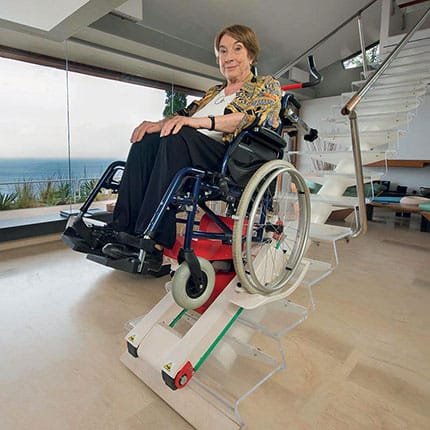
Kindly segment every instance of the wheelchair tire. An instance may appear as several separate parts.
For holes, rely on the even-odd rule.
[[[174,299],[177,304],[185,309],[196,309],[203,305],[210,297],[213,291],[215,282],[215,272],[211,263],[207,260],[197,256],[205,281],[206,285],[204,289],[196,294],[192,294],[192,290],[196,288],[189,283],[192,282],[191,273],[187,262],[182,262],[174,274],[172,281],[172,294]]]
[[[299,266],[307,246],[310,222],[310,206],[309,191],[305,181],[298,171],[289,163],[283,160],[274,160],[266,163],[255,172],[244,190],[237,209],[233,231],[233,259],[236,273],[242,286],[249,292],[265,295],[283,292],[291,293],[288,282],[293,276]]]

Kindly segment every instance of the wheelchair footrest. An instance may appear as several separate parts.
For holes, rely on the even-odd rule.
[[[132,273],[137,273],[140,265],[140,260],[135,257],[131,257],[118,259],[114,259],[106,256],[93,254],[88,254],[87,259],[103,265],[127,272]]]
[[[162,265],[159,271],[155,272],[156,271],[146,270],[144,263],[141,271],[139,271],[141,264],[139,259],[135,257],[130,257],[118,259],[114,259],[106,256],[93,254],[88,254],[87,257],[89,260],[112,268],[130,273],[136,273],[147,274],[156,277],[162,277],[170,274],[171,268],[170,264],[166,265]]]
[[[90,247],[86,241],[78,237],[71,236],[65,233],[61,236],[62,241],[69,247],[74,251],[83,253],[88,254],[101,255],[101,250],[97,250]]]

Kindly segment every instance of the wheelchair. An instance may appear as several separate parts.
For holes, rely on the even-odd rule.
[[[286,142],[279,134],[283,127],[299,120],[291,111],[291,104],[298,103],[290,93],[282,97],[281,124],[277,132],[264,126],[252,126],[242,132],[228,146],[219,172],[206,171],[191,166],[178,171],[165,193],[144,234],[143,239],[124,234],[120,240],[137,251],[116,258],[105,255],[99,250],[90,248],[74,234],[80,222],[88,222],[86,215],[91,204],[102,187],[117,193],[125,163],[118,160],[109,166],[81,208],[79,215],[70,218],[62,238],[74,250],[87,253],[90,260],[123,271],[142,274],[148,273],[146,265],[146,251],[143,241],[151,241],[162,220],[165,210],[175,210],[177,214],[185,213],[185,217],[177,218],[177,222],[185,225],[185,233],[178,236],[173,249],[164,249],[164,255],[171,263],[163,266],[154,276],[164,276],[170,273],[172,277],[171,290],[176,303],[183,308],[203,313],[236,275],[238,280],[236,287],[249,293],[267,296],[291,292],[290,281],[298,269],[307,245],[310,221],[310,209],[309,192],[305,181],[293,165],[283,159]],[[306,127],[308,141],[317,138],[317,131]],[[218,214],[211,206],[215,203],[224,207],[223,214]]]

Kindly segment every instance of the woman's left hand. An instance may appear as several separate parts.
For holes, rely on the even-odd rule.
[[[194,124],[193,118],[177,115],[165,121],[162,128],[160,133],[160,137],[167,136],[171,134],[176,134],[180,131],[183,126],[189,126],[194,128],[198,124]]]

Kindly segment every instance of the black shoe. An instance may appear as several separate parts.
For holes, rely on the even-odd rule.
[[[139,252],[135,249],[130,248],[126,245],[118,243],[109,243],[104,245],[102,249],[103,254],[109,257],[114,259],[131,258],[139,258]]]

